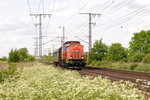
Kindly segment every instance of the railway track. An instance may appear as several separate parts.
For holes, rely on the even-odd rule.
[[[90,67],[86,67],[80,70],[77,71],[82,75],[88,75],[96,77],[101,76],[102,78],[106,78],[106,77],[112,81],[119,81],[123,80],[125,81],[129,81],[133,83],[134,83],[135,87],[139,88],[140,90],[144,91],[145,94],[149,96],[147,97],[150,97],[150,73],[140,72],[130,71],[120,70],[112,69],[100,68]],[[53,64],[51,63],[44,63],[47,64]]]
[[[100,68],[86,67],[84,68],[80,71],[79,71],[82,75],[82,72],[95,73],[96,75],[100,75],[104,74],[104,76],[107,76],[111,77],[112,76],[116,76],[124,78],[127,80],[127,79],[131,80],[132,78],[132,82],[133,81],[137,79],[140,79],[150,81],[150,73],[140,72],[130,71],[120,70],[112,69]]]

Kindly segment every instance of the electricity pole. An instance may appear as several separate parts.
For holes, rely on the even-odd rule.
[[[39,57],[42,57],[42,17],[46,17],[46,16],[50,17],[52,15],[50,14],[30,14],[30,16],[35,16],[35,18],[39,18],[39,23],[36,25],[39,25]]]
[[[63,26],[59,26],[60,29],[62,27],[63,28],[61,40],[61,45],[62,47],[65,42],[65,27]]]
[[[99,17],[102,15],[98,13],[81,13],[79,14],[84,14],[89,15],[89,37],[88,35],[89,39],[89,43],[88,41],[89,45],[89,49],[88,56],[88,64],[90,64],[92,60],[92,25],[94,25],[95,27],[96,23],[92,23],[92,17],[98,16]]]
[[[34,43],[35,49],[34,47],[35,51],[34,49],[34,55],[36,59],[38,56],[38,37],[35,37],[34,39]]]
[[[63,25],[63,45],[65,42],[65,27]]]
[[[61,38],[60,36],[61,40],[62,52],[63,52],[63,49],[65,41],[65,28],[66,27],[62,26],[63,29],[62,33],[63,33]],[[62,54],[62,60],[63,58],[63,53]],[[58,27],[61,28],[61,26]]]

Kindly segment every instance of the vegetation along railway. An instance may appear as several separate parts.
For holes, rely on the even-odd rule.
[[[56,50],[55,51],[53,55],[53,63],[45,62],[45,64],[52,64],[56,66],[57,66],[70,70],[76,69],[80,69],[81,70],[76,70],[82,75],[87,75],[96,77],[101,76],[103,78],[107,78],[111,80],[112,81],[119,81],[123,80],[122,82],[126,81],[130,81],[130,82],[134,83],[135,87],[136,87],[143,91],[147,94],[149,95],[150,93],[150,73],[142,72],[129,71],[121,70],[111,69],[103,68],[87,67],[85,66],[85,62],[83,56],[84,56],[84,52],[83,49],[84,49],[83,45],[79,44],[81,43],[77,41],[66,41],[63,46]]]
[[[126,81],[130,81],[130,82],[134,83],[135,87],[139,88],[141,90],[146,94],[149,96],[150,92],[150,73],[142,72],[129,71],[121,70],[112,69],[102,68],[98,68],[85,66],[85,67],[80,70],[75,70],[78,71],[81,75],[85,76],[90,75],[88,76],[98,77],[107,78],[114,82],[116,81],[120,81],[123,80],[122,82]],[[54,63],[44,62],[42,63],[50,65],[56,66],[52,64]],[[67,70],[73,70],[75,69],[64,68]],[[62,68],[63,67],[57,66],[58,67]]]

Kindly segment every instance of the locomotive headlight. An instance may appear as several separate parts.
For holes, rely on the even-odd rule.
[[[71,54],[70,56],[71,60],[73,58]]]
[[[83,56],[82,59],[84,58]]]
[[[73,64],[73,61],[70,61],[70,64]]]

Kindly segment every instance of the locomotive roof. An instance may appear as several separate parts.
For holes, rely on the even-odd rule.
[[[63,44],[72,43],[81,43],[78,41],[68,41]]]

